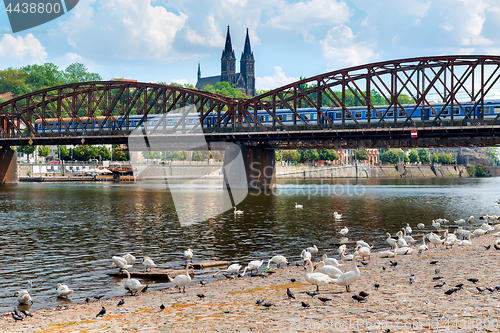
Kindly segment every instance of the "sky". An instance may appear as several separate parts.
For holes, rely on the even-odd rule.
[[[115,78],[135,79],[142,82],[169,82],[196,84],[198,61],[204,76],[220,75],[220,61],[228,24],[237,61],[238,70],[247,27],[255,59],[256,89],[272,89],[297,80],[301,77],[308,77],[347,67],[381,61],[414,57],[453,54],[500,54],[500,0],[318,0],[212,0],[80,0],[76,7],[59,18],[39,26],[17,33],[12,33],[6,11],[0,9],[0,69],[51,62],[63,69],[75,62],[84,63],[91,72],[99,73],[106,81]]]

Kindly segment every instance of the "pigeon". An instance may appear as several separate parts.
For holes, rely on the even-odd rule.
[[[352,298],[357,301],[360,302],[366,302],[367,300],[367,299],[359,295],[353,295]]]
[[[103,306],[99,313],[96,315],[96,318],[100,316],[102,317],[106,312],[106,309],[103,307],[105,306]]]
[[[267,302],[265,303],[264,303],[261,305],[267,308],[270,308],[272,306],[276,306],[274,304]]]
[[[415,277],[414,279],[414,274],[411,274],[409,278],[410,285],[414,283]]]
[[[369,293],[367,293],[363,291],[362,291],[358,294],[362,297],[366,297],[369,296]]]
[[[430,263],[431,265],[435,265],[438,261],[431,261]]]
[[[205,295],[200,293],[201,294],[197,294],[197,298],[198,296],[201,300],[202,299],[206,296]]]
[[[380,286],[381,285],[377,283],[375,284],[374,285],[375,289],[378,290],[378,289]]]
[[[97,296],[93,296],[94,298],[98,300],[102,298],[103,297],[105,296],[103,295],[99,295]]]
[[[454,287],[451,288],[443,293],[447,294],[445,295],[450,295],[459,290],[460,290],[460,288]]]
[[[500,291],[500,285],[496,285],[498,286],[495,286],[495,289],[498,291]]]
[[[500,250],[500,246],[499,248],[495,243],[494,247],[496,250]]]
[[[143,293],[145,293],[147,290],[149,286],[150,285],[146,285],[141,291]]]
[[[296,279],[292,278],[291,281],[292,283],[296,282]]]
[[[264,299],[260,299],[262,300],[258,300],[254,303],[257,305],[263,304],[262,303],[266,300]]]
[[[15,306],[14,308],[14,314],[22,318],[22,317],[21,313],[18,312]]]
[[[122,306],[125,302],[125,300],[124,299],[120,299],[120,300],[117,305],[118,306]]]
[[[202,286],[204,286],[206,283],[207,282],[201,281],[198,283]]]
[[[291,298],[295,299],[295,297],[292,292],[291,292],[289,288],[287,288],[287,295],[290,299]]]
[[[164,304],[161,304],[160,307],[161,310],[164,310],[165,308]]]
[[[387,269],[383,266],[382,265],[382,270],[385,271]]]
[[[13,312],[11,313],[14,320],[17,321],[21,321],[23,320],[21,316],[16,314]]]
[[[433,277],[433,279],[434,281],[439,280],[443,278],[442,276],[436,276],[438,277]]]
[[[463,285],[463,282],[462,284],[458,284],[454,287],[461,289],[462,289]]]
[[[310,296],[313,297],[319,294],[318,292],[314,291],[306,291],[305,293]]]
[[[318,297],[318,298],[323,304],[331,300],[331,299],[323,297]]]
[[[495,288],[493,287],[486,287],[487,290],[493,293],[495,290]]]
[[[489,250],[491,247],[491,245],[487,245],[489,246],[484,246],[486,250]]]
[[[468,278],[467,280],[475,284],[475,283],[479,281],[477,278]]]
[[[91,300],[87,297],[85,300],[86,303],[89,303],[90,301]]]
[[[366,266],[370,263],[363,261],[361,261],[361,264],[364,266]]]
[[[311,307],[310,306],[309,304],[303,301],[301,303],[302,307],[307,308]]]
[[[439,274],[440,273],[440,269],[435,269],[435,274]]]
[[[390,260],[390,266],[395,267],[396,267],[398,263],[396,262],[398,261],[394,261]]]
[[[30,316],[28,317],[33,317],[33,315],[29,312],[26,310],[22,309],[18,310],[27,317]]]
[[[484,287],[482,287],[476,286],[476,289],[480,292],[482,292],[486,290]]]
[[[434,288],[440,288],[444,286],[444,284],[446,284],[444,281],[434,286]]]

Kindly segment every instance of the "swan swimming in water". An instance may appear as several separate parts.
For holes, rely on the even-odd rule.
[[[303,205],[301,204],[297,204],[297,202],[295,202],[295,209],[303,209]]]
[[[350,286],[356,281],[360,278],[360,272],[356,264],[356,257],[359,253],[356,251],[353,256],[353,265],[354,269],[355,270],[344,273],[336,279],[334,279],[334,282],[339,285],[345,286],[347,292],[350,292]]]
[[[168,276],[169,281],[175,285],[179,288],[179,292],[181,292],[181,287],[183,287],[183,293],[185,293],[185,289],[186,285],[190,283],[192,279],[191,278],[189,274],[189,268],[193,266],[190,263],[186,264],[186,274],[184,275],[178,275],[173,279],[169,278]]]
[[[237,210],[236,206],[234,206],[234,215],[242,215],[244,212],[241,210]]]
[[[23,290],[19,291],[15,291],[13,295],[18,297],[18,301],[20,305],[24,305],[33,304],[33,302],[29,293],[27,290]]]
[[[418,225],[417,223],[417,228],[421,230],[425,228],[425,225],[423,223],[419,223]]]
[[[343,236],[348,235],[346,234],[350,231],[349,230],[345,225],[344,228],[339,231],[339,233],[343,235]]]
[[[68,286],[64,284],[57,284],[56,288],[57,298],[66,297],[74,291],[72,290],[70,290]]]
[[[319,286],[323,286],[329,283],[331,283],[335,281],[327,275],[322,273],[314,273],[313,271],[313,267],[312,262],[308,259],[306,260],[308,267],[307,273],[305,275],[305,280],[311,284],[316,285],[317,287],[316,291],[318,292],[319,290]]]
[[[334,215],[334,219],[336,220],[340,220],[342,218],[342,214],[339,214],[339,213],[335,211],[333,214]]]

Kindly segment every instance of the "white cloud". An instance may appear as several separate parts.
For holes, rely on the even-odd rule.
[[[329,69],[340,69],[346,67],[369,63],[378,57],[364,42],[356,42],[356,37],[350,28],[341,24],[329,30],[325,38],[320,43],[323,56],[328,62]]]
[[[215,21],[214,14],[212,13],[207,16],[207,21],[204,25],[204,29],[203,29],[205,37],[200,36],[197,32],[189,27],[186,27],[186,37],[188,41],[194,44],[204,45],[206,46],[223,47],[225,42],[225,37],[223,33]]]
[[[182,84],[183,85],[188,83],[186,79],[172,79],[172,83]]]
[[[14,37],[9,34],[4,34],[3,38],[0,41],[0,60],[5,64],[9,64],[9,66],[23,65],[37,63],[39,64],[44,63],[48,55],[44,47],[39,40],[34,37],[30,32],[24,38],[21,36]]]
[[[62,32],[67,35],[68,42],[83,56],[91,55],[109,58],[140,59],[163,59],[172,57],[172,44],[179,30],[184,26],[188,16],[181,12],[175,14],[160,6],[153,6],[150,0],[100,0],[94,3],[90,0],[81,2],[71,12],[70,19],[60,24]]]
[[[76,53],[70,52],[54,59],[52,62],[59,66],[60,69],[64,69],[70,65],[74,63],[80,63],[84,64],[90,72],[98,73],[102,70],[102,66],[101,66],[90,60],[84,58]],[[106,78],[103,79],[106,80]]]
[[[272,76],[256,77],[256,89],[274,89],[299,80],[299,78],[293,77],[287,77],[280,66],[274,66],[274,75]]]

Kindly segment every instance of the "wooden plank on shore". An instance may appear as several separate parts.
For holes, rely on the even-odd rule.
[[[185,270],[168,270],[154,269],[151,271],[146,272],[144,271],[129,271],[131,277],[135,278],[139,278],[157,280],[168,280],[168,276],[172,279],[179,275],[185,274]],[[107,275],[115,277],[127,278],[127,274],[123,272],[122,273],[118,272],[114,272],[112,273],[107,273]],[[190,268],[189,272],[190,278],[194,278],[194,271]]]
[[[227,261],[209,261],[205,262],[196,262],[192,263],[194,269],[202,269],[214,267],[227,266]]]

